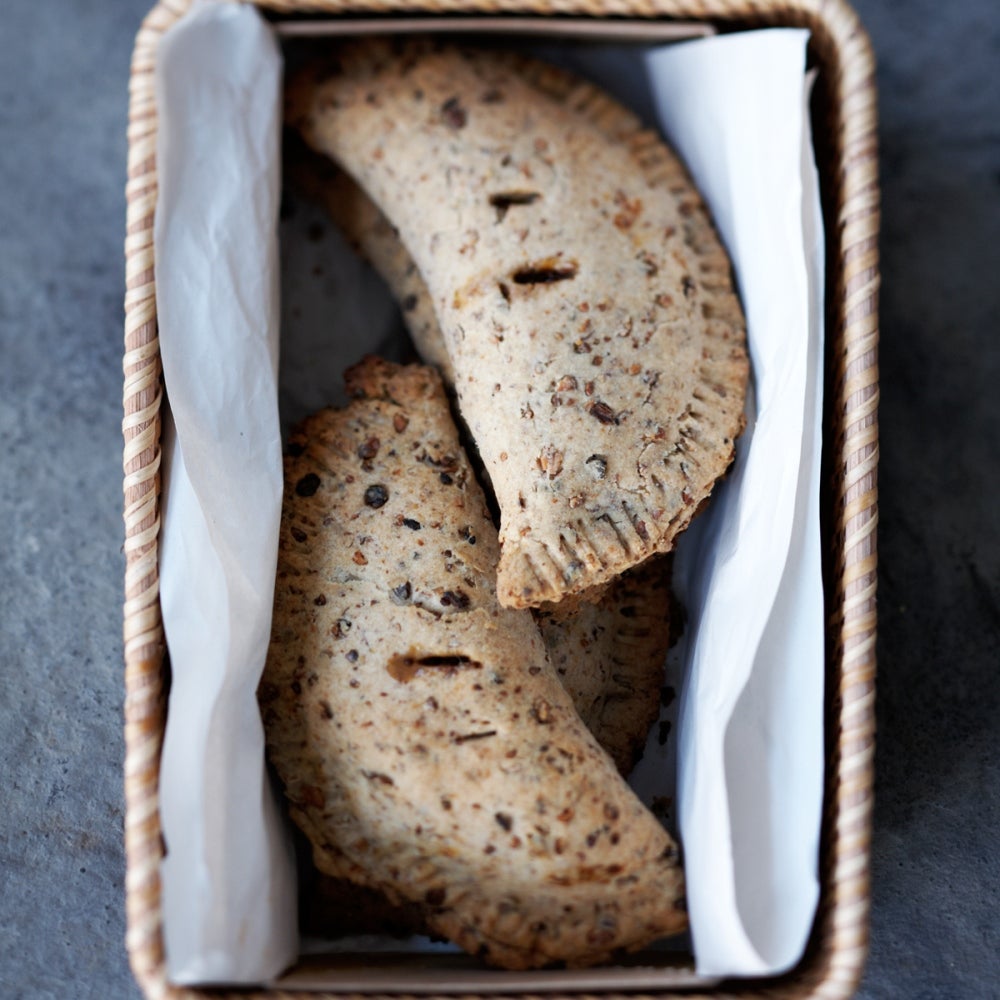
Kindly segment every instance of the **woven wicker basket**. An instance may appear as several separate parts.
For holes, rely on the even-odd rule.
[[[827,771],[821,865],[821,902],[806,954],[795,970],[775,979],[728,982],[710,989],[683,986],[646,996],[700,995],[721,998],[839,998],[851,996],[860,976],[867,945],[869,848],[873,778],[876,554],[878,225],[879,221],[874,63],[869,41],[852,9],[839,0],[530,0],[311,0],[258,0],[273,13],[354,14],[507,14],[706,21],[721,29],[803,25],[811,30],[810,54],[821,70],[814,102],[814,127],[827,233],[827,334],[822,515],[827,616]],[[153,224],[157,193],[156,154],[157,120],[152,73],[160,37],[189,7],[191,0],[161,0],[147,17],[137,36],[131,71],[127,205],[124,389],[124,503],[126,568],[124,620],[126,762],[127,946],[133,971],[147,997],[290,997],[297,994],[272,990],[204,991],[173,987],[165,977],[159,870],[163,850],[158,805],[159,762],[166,718],[167,675],[158,591],[158,560],[161,373],[153,273]]]

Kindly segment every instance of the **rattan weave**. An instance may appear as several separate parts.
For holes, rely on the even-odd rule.
[[[258,5],[277,13],[348,14],[481,14],[564,15],[710,21],[721,30],[779,25],[810,28],[810,52],[821,71],[813,118],[827,231],[827,340],[824,443],[827,634],[827,772],[821,872],[821,903],[809,948],[797,969],[768,981],[735,981],[697,994],[719,998],[844,998],[854,993],[867,949],[874,737],[875,615],[878,434],[878,246],[879,208],[874,61],[869,41],[853,10],[840,0],[604,0],[528,0],[519,4],[505,0],[355,0],[262,0]],[[147,997],[292,997],[274,990],[202,991],[172,987],[165,978],[159,873],[162,845],[158,806],[159,763],[166,716],[166,664],[158,591],[158,558],[161,377],[153,271],[153,224],[157,190],[156,157],[157,124],[153,72],[159,38],[189,8],[191,0],[163,0],[148,14],[137,36],[131,70],[128,142],[124,388],[124,503],[126,570],[124,615],[127,946],[134,975]],[[691,989],[628,996],[671,996],[691,993]]]

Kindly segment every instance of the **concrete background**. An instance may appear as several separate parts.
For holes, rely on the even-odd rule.
[[[6,0],[0,17],[0,997],[136,998],[124,950],[122,760],[121,366],[127,83],[131,45],[148,0]],[[994,0],[962,0],[953,4],[858,0],[879,57],[883,223],[879,692],[870,959],[859,995],[865,1000],[997,997],[1000,993],[1000,680],[1000,533],[997,522],[1000,467],[1000,15]]]

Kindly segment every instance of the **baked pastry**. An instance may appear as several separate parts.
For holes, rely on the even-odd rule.
[[[615,580],[596,604],[583,603],[571,612],[564,603],[533,612],[550,660],[582,720],[622,774],[627,776],[640,758],[650,730],[659,714],[666,652],[672,640],[672,596],[670,590],[670,557],[658,557]],[[313,872],[304,891],[303,929],[331,937],[374,933],[401,936],[429,934],[419,904],[392,905],[382,893]]]
[[[426,284],[393,225],[349,174],[338,168],[330,157],[314,152],[292,132],[285,144],[284,174],[302,194],[323,206],[357,253],[368,261],[385,281],[401,310],[404,321],[422,360],[439,368],[447,387],[454,387],[455,375]],[[498,53],[525,82],[594,123],[613,142],[624,142],[642,129],[640,118],[595,86],[558,67],[511,52]]]
[[[582,719],[604,749],[612,756],[620,772],[626,776],[641,758],[650,730],[659,714],[667,651],[671,643],[670,556],[659,556],[630,571],[611,584],[596,603],[579,602],[577,608],[565,609],[566,601],[534,611],[548,655]]]
[[[432,369],[367,360],[348,373],[349,407],[315,415],[290,437],[271,646],[259,693],[269,755],[285,786],[291,816],[312,843],[314,862],[323,873],[383,892],[391,903],[419,902],[429,928],[496,965],[511,968],[593,964],[685,928],[683,881],[675,843],[632,792],[582,723],[549,660],[530,612],[501,608],[493,588],[499,543],[479,488],[459,445],[439,376]]]
[[[569,599],[537,609],[535,614],[549,655],[585,724],[625,775],[635,766],[658,711],[664,659],[669,643],[670,620],[669,557],[657,557],[612,582],[604,594],[591,595],[594,602]],[[438,367],[447,386],[455,380],[425,284],[393,227],[355,182],[328,159],[297,144],[286,161],[286,173],[300,193],[325,206],[356,250],[382,275],[400,305],[411,335],[425,361]],[[605,104],[597,93],[583,104],[603,121]],[[573,92],[578,100],[588,88],[585,84]],[[546,81],[558,81],[562,75],[545,76]]]
[[[748,367],[743,320],[725,255],[698,194],[673,154],[651,132],[627,130],[624,142],[608,142],[607,129],[524,78],[522,61],[495,51],[453,47],[425,39],[394,42],[369,39],[339,46],[332,62],[300,73],[287,87],[286,116],[312,147],[334,158],[359,182],[401,237],[428,288],[454,373],[459,406],[482,455],[500,505],[502,550],[497,591],[504,606],[534,606],[597,587],[657,552],[668,552],[729,464],[742,421]]]
[[[603,595],[596,595],[593,602],[567,600],[539,608],[535,615],[550,657],[585,724],[626,775],[640,758],[649,730],[659,713],[659,696],[670,629],[669,558],[658,557],[614,580]],[[447,386],[453,384],[454,376],[425,284],[394,228],[354,180],[327,158],[294,141],[286,161],[285,175],[303,195],[323,205],[355,249],[379,272],[395,297],[415,344],[425,361],[438,367]],[[525,78],[607,129],[609,140],[620,141],[641,127],[638,119],[596,88],[544,63],[524,60]]]

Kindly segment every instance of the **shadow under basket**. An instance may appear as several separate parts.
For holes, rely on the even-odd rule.
[[[159,810],[159,771],[169,683],[158,590],[161,409],[163,398],[154,284],[153,227],[157,195],[154,69],[160,38],[190,7],[192,0],[162,0],[147,16],[136,38],[130,83],[124,373],[124,503],[126,567],[124,621],[126,761],[127,946],[134,975],[147,997],[255,997],[328,996],[537,994],[570,997],[608,995],[773,998],[849,998],[859,982],[867,948],[873,771],[876,608],[878,257],[879,204],[874,63],[870,42],[853,10],[840,0],[711,0],[623,0],[604,6],[591,0],[534,0],[519,4],[495,0],[458,0],[391,5],[377,1],[265,0],[257,4],[270,19],[337,19],[354,30],[410,30],[418,17],[423,29],[466,18],[470,32],[504,31],[504,17],[517,18],[519,31],[659,42],[678,24],[697,22],[719,32],[767,27],[804,27],[810,30],[809,58],[820,71],[811,104],[826,235],[826,327],[821,514],[826,615],[825,791],[820,862],[821,898],[805,954],[793,969],[777,978],[706,981],[694,975],[690,954],[663,953],[654,967],[624,968],[617,980],[596,969],[561,976],[557,987],[543,988],[534,975],[507,973],[487,990],[478,988],[474,963],[458,956],[378,956],[377,965],[357,956],[303,961],[278,988],[198,989],[172,986],[167,979],[162,930],[160,867],[163,851]]]

